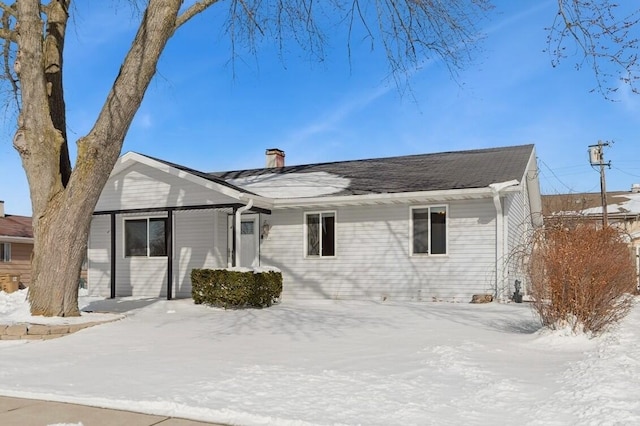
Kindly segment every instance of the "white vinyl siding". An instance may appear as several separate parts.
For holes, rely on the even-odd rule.
[[[102,216],[94,216],[92,219],[88,243],[87,264],[88,262],[87,281],[88,292],[92,296],[109,297],[110,293],[111,269],[110,270],[111,254],[111,249],[110,242],[111,238],[110,229],[110,218],[107,214]]]
[[[110,216],[106,215],[96,216],[92,219],[88,251],[88,286],[90,294],[106,297],[110,296],[111,274],[111,262],[113,258],[116,263],[116,297],[134,296],[155,297],[166,297],[167,271],[167,257],[124,257],[124,220],[129,219],[145,219],[144,215],[136,214],[118,215],[116,222],[116,252],[113,257],[111,251],[111,237]]]
[[[173,233],[175,242],[173,267],[174,273],[173,281],[174,297],[180,298],[191,297],[191,270],[198,268],[215,268],[226,267],[226,261],[225,252],[226,244],[220,247],[220,243],[226,240],[226,229],[222,228],[223,238],[219,235],[219,222],[226,223],[226,215],[214,210],[175,211]]]
[[[526,252],[526,248],[528,243],[527,239],[531,237],[531,217],[527,216],[526,212],[528,209],[526,191],[511,193],[506,196],[504,201],[505,223],[507,227],[506,233],[505,256],[507,256],[506,270],[507,283],[506,296],[510,297],[515,289],[514,285],[516,279],[525,284],[521,291],[526,292],[526,275],[522,268],[522,259],[520,254]]]
[[[110,177],[97,204],[96,211],[153,208],[192,205],[237,203],[236,199],[143,164],[138,163]],[[194,267],[226,267],[226,212],[211,210],[197,210],[175,211],[173,217],[173,297],[189,297],[191,293],[190,272]],[[124,220],[151,217],[166,217],[166,213],[142,214],[118,214],[116,220],[116,274],[116,296],[166,297],[168,262],[167,257],[125,256]],[[107,297],[110,293],[110,241],[110,218],[107,214],[93,217],[88,255],[89,260],[88,283],[90,293]]]
[[[147,216],[143,214],[126,214],[124,215],[119,215],[116,221],[116,254],[115,258],[117,262],[116,267],[116,293],[117,297],[131,296],[158,297],[166,297],[167,283],[167,275],[168,265],[166,256],[160,257],[126,257],[124,254],[124,224],[127,219],[145,219]],[[165,213],[162,217],[167,217]]]
[[[145,165],[138,163],[109,178],[108,182],[102,192],[96,207],[95,211],[108,210],[116,210],[196,205],[208,204],[231,203],[238,202],[235,199],[207,188]]]
[[[336,256],[332,262],[308,262],[299,254],[304,252],[304,239],[300,238],[305,225],[305,216],[295,209],[274,211],[268,220],[271,226],[269,236],[262,244],[262,264],[281,268],[284,278],[283,298],[319,299],[422,300],[452,300],[468,302],[472,294],[491,292],[495,282],[495,209],[490,198],[481,200],[457,201],[448,203],[448,256],[410,256],[410,230],[407,205],[390,205],[342,207],[335,210],[340,222],[336,228]]]
[[[191,270],[195,268],[217,268],[226,266],[226,214],[215,210],[174,211],[173,220],[173,297],[191,297]],[[135,215],[119,215],[116,221],[116,297],[129,296],[166,297],[167,275],[167,257],[124,257],[124,245],[122,240],[124,220],[141,218]],[[89,264],[88,281],[90,294],[98,296],[108,297],[110,293],[110,237],[110,217],[105,215],[93,217],[89,242],[88,259]]]

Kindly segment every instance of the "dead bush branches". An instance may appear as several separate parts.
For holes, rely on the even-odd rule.
[[[534,236],[528,266],[534,308],[544,325],[553,329],[569,326],[575,332],[590,332],[596,334],[600,333],[626,315],[633,301],[631,295],[635,291],[636,273],[634,259],[621,231],[609,226],[600,230],[591,224],[578,222],[574,223],[557,222],[550,226],[539,230]]]

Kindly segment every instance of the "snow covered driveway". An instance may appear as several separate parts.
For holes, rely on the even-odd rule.
[[[126,311],[126,319],[88,329],[60,339],[18,344],[0,341],[0,395],[33,397],[242,425],[356,425],[631,424],[640,422],[640,408],[636,392],[640,389],[640,312],[637,306],[618,330],[597,339],[538,332],[539,325],[526,304],[486,305],[432,303],[412,304],[332,301],[312,302],[286,302],[268,309],[227,311],[192,305],[191,300],[126,300],[112,301],[90,301],[89,309]]]

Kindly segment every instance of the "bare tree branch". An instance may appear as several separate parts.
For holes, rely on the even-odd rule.
[[[2,80],[8,81],[10,85],[13,100],[19,111],[20,108],[20,100],[19,93],[18,78],[14,73],[11,65],[13,56],[12,42],[9,40],[2,40],[2,49],[3,73]],[[2,24],[4,28],[9,28],[10,24],[10,15],[6,13],[2,13]]]
[[[0,28],[0,39],[1,39],[15,43],[17,43],[17,36],[16,32],[7,28],[3,27],[4,28]]]
[[[292,43],[303,49],[313,58],[323,62],[325,58],[325,48],[331,35],[343,33],[347,35],[346,48],[349,59],[353,43],[368,40],[372,48],[381,47],[387,58],[391,75],[395,78],[398,85],[404,80],[408,80],[412,73],[431,57],[443,60],[453,76],[468,63],[480,37],[478,26],[491,7],[490,0],[451,0],[446,2],[429,0],[326,0],[321,2],[310,0],[280,0],[269,2],[258,0],[231,0],[229,9],[226,28],[231,40],[233,60],[242,46],[254,56],[262,39],[274,41],[282,54],[286,44]]]
[[[192,18],[219,1],[220,0],[200,0],[195,3],[177,17],[175,27],[177,29]]]
[[[4,14],[6,14],[12,16],[13,18],[17,18],[17,13],[14,5],[9,5],[4,2],[0,2],[0,10],[2,10]]]
[[[551,60],[554,67],[571,55],[579,55],[575,68],[580,69],[585,65],[591,68],[596,78],[596,86],[593,90],[600,92],[609,100],[621,85],[627,85],[634,93],[638,92],[637,83],[640,78],[640,64],[638,54],[640,43],[637,32],[640,21],[640,9],[634,9],[625,13],[619,5],[607,0],[594,1],[588,0],[557,0],[558,12],[549,31],[547,39],[547,50],[551,56]],[[567,51],[567,43],[575,47],[574,53]]]

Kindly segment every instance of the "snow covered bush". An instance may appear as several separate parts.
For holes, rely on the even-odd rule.
[[[192,289],[192,297],[195,303],[225,308],[235,308],[252,307],[257,308],[268,307],[279,300],[282,290],[282,272],[267,270],[262,271],[244,270],[210,269],[193,269],[191,273]]]
[[[599,229],[591,224],[577,222],[573,223],[558,222],[541,230],[535,235],[530,256],[528,260],[528,270],[534,307],[544,326],[554,329],[570,326],[574,332],[587,332],[598,334],[626,315],[633,301],[631,295],[635,290],[636,276],[635,263],[630,249],[624,238],[622,232],[613,227]]]

